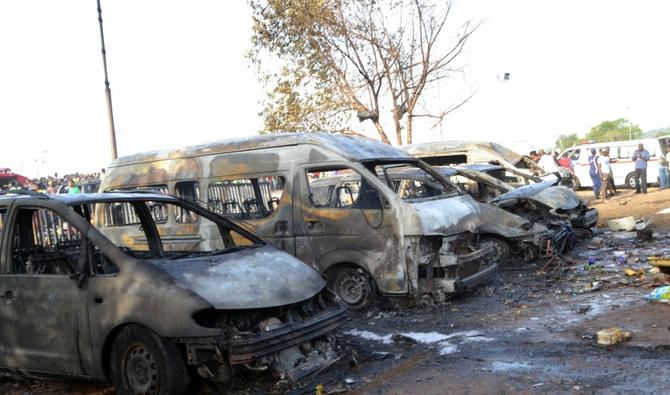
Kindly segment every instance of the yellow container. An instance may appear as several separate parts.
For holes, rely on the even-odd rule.
[[[622,342],[631,338],[631,333],[627,331],[623,331],[621,328],[615,327],[611,327],[597,332],[597,344],[602,345],[613,345]]]
[[[670,257],[668,256],[649,256],[648,259],[650,265],[657,267],[670,267]]]

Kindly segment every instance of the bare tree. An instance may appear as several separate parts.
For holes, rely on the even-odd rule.
[[[437,125],[446,115],[467,101],[469,96],[448,107],[420,104],[422,96],[428,87],[460,70],[453,66],[477,26],[467,21],[458,27],[453,37],[446,36],[447,24],[452,8],[451,3],[423,0],[251,0],[254,18],[253,49],[250,58],[263,69],[268,69],[261,63],[271,54],[282,63],[281,72],[272,74],[262,70],[265,81],[273,86],[265,102],[264,114],[266,131],[302,129],[358,132],[345,128],[350,117],[354,112],[360,121],[372,121],[381,141],[391,143],[383,124],[393,124],[396,144],[411,143],[413,138],[413,122],[416,117],[434,118]],[[382,108],[390,108],[391,118],[388,122],[381,119]]]

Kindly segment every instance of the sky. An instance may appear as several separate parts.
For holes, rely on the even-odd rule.
[[[584,134],[601,121],[624,117],[646,130],[670,126],[667,95],[670,91],[670,53],[667,49],[670,26],[665,20],[670,10],[670,3],[662,1],[574,0],[456,0],[451,20],[457,25],[467,20],[482,21],[461,59],[466,69],[431,94],[433,99],[450,104],[474,92],[473,99],[447,117],[440,127],[415,131],[415,142],[445,139],[476,139],[501,142],[519,150],[550,146],[559,134]],[[149,150],[179,147],[206,141],[255,134],[260,129],[263,89],[245,56],[251,45],[251,11],[245,1],[102,0],[104,25],[119,156]],[[32,177],[48,174],[97,171],[111,160],[96,1],[5,0],[0,3],[0,117],[0,165]],[[510,73],[509,82],[501,79],[505,72]]]

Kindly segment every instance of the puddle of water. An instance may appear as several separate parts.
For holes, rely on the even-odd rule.
[[[357,336],[367,340],[377,341],[381,342],[385,344],[390,344],[393,342],[391,338],[392,336],[391,334],[383,336],[381,336],[372,332],[363,330],[362,331],[355,329],[354,329],[344,332],[344,334],[353,336]]]
[[[436,332],[430,332],[426,333],[418,332],[409,332],[407,333],[401,333],[401,335],[410,338],[419,343],[426,344],[434,343],[445,340],[451,337],[451,335],[447,335]]]
[[[441,355],[451,354],[459,351],[459,344],[478,342],[490,342],[495,340],[494,338],[486,337],[479,331],[472,330],[472,331],[457,332],[449,334],[444,334],[436,332],[415,332],[399,333],[401,336],[409,338],[418,343],[431,345],[436,344]],[[384,344],[389,344],[393,343],[392,334],[384,335],[380,335],[373,332],[362,330],[353,329],[343,333],[347,335],[357,336],[367,340],[382,342]]]
[[[512,362],[498,361],[491,362],[492,371],[501,372],[513,370],[524,370],[532,368],[528,363],[522,362]]]

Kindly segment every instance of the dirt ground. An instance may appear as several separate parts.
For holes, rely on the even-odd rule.
[[[589,202],[591,206],[596,207],[599,211],[600,218],[599,222],[599,226],[607,227],[607,220],[617,218],[621,218],[629,216],[634,216],[645,220],[653,216],[660,211],[670,207],[670,189],[660,190],[654,187],[649,189],[647,194],[636,194],[634,190],[622,188],[619,188],[615,196],[605,201],[596,201],[592,191],[588,190],[582,190],[578,192],[579,196],[584,200]],[[656,215],[651,227],[654,229],[670,229],[670,215]]]
[[[369,311],[357,312],[337,335],[343,358],[329,369],[294,386],[275,381],[268,375],[246,375],[239,377],[227,388],[196,387],[193,392],[242,394],[275,393],[314,394],[320,384],[326,393],[379,394],[440,394],[581,393],[590,394],[667,393],[670,386],[670,334],[670,305],[643,299],[654,287],[670,283],[668,275],[654,273],[648,262],[649,255],[670,255],[670,214],[657,214],[652,225],[654,232],[652,241],[639,241],[635,232],[611,232],[602,226],[593,238],[581,242],[569,257],[505,266],[491,282],[471,292],[459,295],[429,310],[392,308],[386,299]],[[670,206],[670,191],[651,190],[646,196],[623,190],[613,199],[593,204],[600,210],[601,226],[611,219],[630,215],[646,219]],[[74,393],[81,394],[112,394],[114,389],[106,385],[55,381],[5,379],[0,385],[0,393],[21,394]],[[596,332],[608,327],[619,327],[632,333],[631,340],[612,346],[596,345]],[[590,191],[581,191],[580,195],[590,199]],[[623,256],[623,262],[617,262],[617,255]]]

